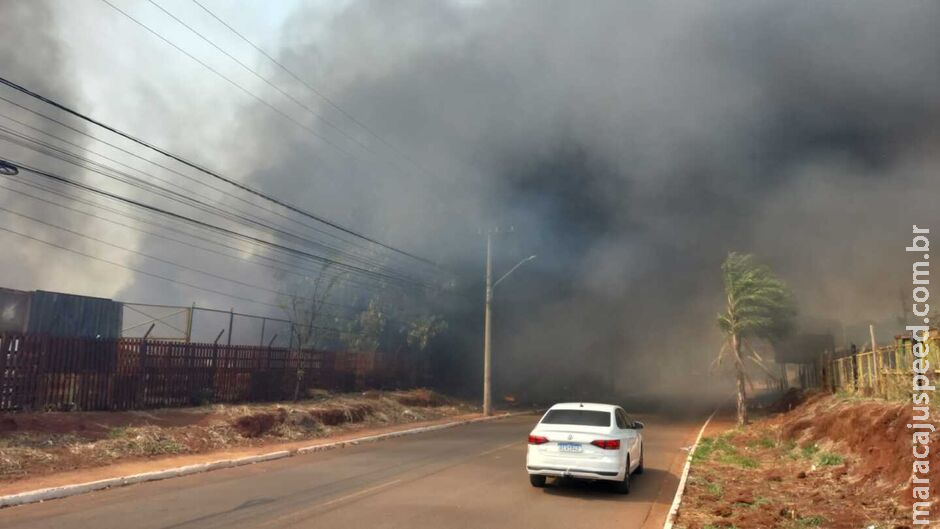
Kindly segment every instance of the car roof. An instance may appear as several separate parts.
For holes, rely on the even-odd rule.
[[[566,403],[559,403],[554,405],[550,408],[551,410],[560,409],[575,409],[612,412],[620,407],[619,406],[610,404],[582,402],[570,402]]]

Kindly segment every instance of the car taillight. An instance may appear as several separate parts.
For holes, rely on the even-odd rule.
[[[534,435],[528,435],[528,444],[533,444],[538,445],[543,444],[549,442],[549,441],[546,437]]]
[[[620,440],[596,440],[591,442],[591,444],[600,448],[607,450],[615,450],[620,448]]]

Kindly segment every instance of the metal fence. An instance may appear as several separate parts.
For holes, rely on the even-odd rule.
[[[92,339],[23,334],[0,334],[0,411],[81,410],[114,410],[185,406],[216,402],[288,400],[305,396],[310,389],[345,391],[356,389],[411,386],[425,382],[426,367],[417,356],[373,353],[331,352],[285,348],[135,339]]]
[[[912,365],[914,358],[909,338],[898,337],[895,344],[878,348],[874,351],[866,351],[838,358],[827,359],[814,369],[809,369],[818,382],[807,387],[824,385],[829,389],[834,391],[887,398],[891,399],[909,397],[911,381],[913,374]],[[929,350],[925,357],[931,369],[929,373],[935,376],[940,375],[940,334],[935,329],[925,342]]]

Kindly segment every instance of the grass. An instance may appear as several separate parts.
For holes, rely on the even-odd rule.
[[[741,468],[758,468],[759,464],[757,460],[753,458],[739,454],[737,448],[730,442],[734,435],[734,432],[727,432],[715,438],[706,437],[701,439],[692,458],[693,464],[700,464],[714,459],[720,463],[737,466]],[[774,441],[767,438],[770,442],[775,444]]]
[[[113,439],[124,437],[127,433],[127,427],[113,427],[108,430],[107,434],[108,438]]]
[[[709,437],[703,437],[700,441],[693,454],[692,461],[695,465],[709,460],[714,450],[714,439]]]
[[[832,453],[827,452],[820,455],[817,463],[821,466],[833,466],[840,465],[844,463],[844,457],[838,454]]]
[[[726,453],[718,456],[718,462],[743,468],[750,469],[758,468],[759,464],[757,460],[753,458],[735,453]]]
[[[819,516],[811,516],[807,517],[802,517],[797,520],[798,527],[802,528],[817,527],[821,526],[826,521],[823,517]]]
[[[745,507],[754,510],[758,509],[760,506],[765,505],[771,503],[770,499],[763,497],[758,497],[755,501],[751,503],[739,502],[733,503],[734,507],[743,508]]]
[[[800,451],[803,458],[806,459],[810,459],[814,457],[818,453],[820,449],[818,445],[814,444],[809,444],[802,447]]]
[[[748,441],[748,446],[752,448],[757,447],[767,449],[771,449],[777,447],[777,442],[769,436],[764,436],[759,439]]]
[[[716,499],[720,499],[723,494],[723,485],[719,482],[706,482],[706,490]]]

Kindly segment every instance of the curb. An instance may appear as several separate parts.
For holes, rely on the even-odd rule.
[[[340,448],[371,442],[452,428],[457,426],[495,420],[529,414],[533,412],[513,412],[494,416],[477,418],[391,432],[329,443],[313,445],[292,450],[277,451],[253,456],[215,461],[89,482],[24,492],[0,497],[0,508],[9,507],[63,498],[105,489],[152,481],[162,480],[226,468],[230,468]]]
[[[673,529],[674,522],[683,496],[693,456],[698,445],[705,430],[719,409],[716,408],[701,427],[694,443],[690,449],[683,470],[674,499],[664,524],[663,529]]]

